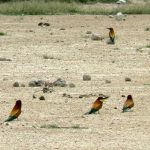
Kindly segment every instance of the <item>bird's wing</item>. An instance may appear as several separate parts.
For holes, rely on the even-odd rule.
[[[14,120],[14,119],[18,118],[18,117],[21,113],[21,109],[13,109],[10,114],[9,116],[5,121],[5,122]]]
[[[102,106],[102,105],[99,101],[95,101],[92,106],[92,110],[93,109],[99,110]]]
[[[21,109],[13,109],[10,114],[10,116],[14,116],[18,117],[20,115],[21,111]]]
[[[131,100],[127,100],[124,105],[123,108],[123,109],[127,109],[133,107],[134,105],[133,101]]]

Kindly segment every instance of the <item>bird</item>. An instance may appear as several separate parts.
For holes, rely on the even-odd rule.
[[[97,112],[98,110],[98,113],[100,109],[101,109],[103,105],[103,102],[106,101],[104,100],[108,98],[108,96],[102,97],[104,96],[99,96],[95,101],[92,106],[91,110],[83,115],[93,114]]]
[[[3,122],[6,122],[11,121],[18,118],[21,113],[21,110],[22,104],[21,100],[17,100],[15,104],[15,105],[10,113],[9,117]]]
[[[130,110],[131,110],[132,107],[134,107],[134,102],[132,96],[133,95],[128,95],[126,101],[124,103],[123,107],[122,112],[126,112]]]
[[[115,33],[113,28],[106,28],[110,30],[109,33],[110,40],[109,44],[116,44],[115,43]],[[112,43],[110,43],[110,42],[111,42]]]

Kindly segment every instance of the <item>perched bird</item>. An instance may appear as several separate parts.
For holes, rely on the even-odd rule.
[[[94,102],[90,111],[86,113],[85,114],[85,115],[90,114],[92,114],[98,111],[102,108],[103,104],[103,103],[105,100],[105,99],[109,98],[105,96],[105,97],[100,96],[100,97],[97,98],[95,102]]]
[[[15,105],[10,113],[9,117],[7,117],[9,118],[4,121],[6,122],[11,121],[17,118],[18,118],[21,113],[21,108],[22,104],[21,100],[17,100]]]
[[[127,99],[124,104],[123,107],[122,111],[125,112],[126,112],[132,108],[133,106],[134,108],[134,104],[133,100],[132,95],[128,95],[127,98]]]
[[[115,33],[113,28],[106,28],[110,30],[109,33],[110,40],[111,44],[115,44]],[[109,42],[109,44],[110,44],[110,43]]]

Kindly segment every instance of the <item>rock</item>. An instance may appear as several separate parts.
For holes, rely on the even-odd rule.
[[[118,12],[116,15],[116,20],[119,21],[125,20],[125,16],[126,15],[122,14],[122,12]]]
[[[48,23],[43,23],[44,26],[50,26],[50,24]]]
[[[42,86],[46,83],[42,80],[37,80],[36,82],[36,86]]]
[[[4,124],[7,126],[10,124],[8,123]]]
[[[122,97],[125,97],[125,95],[122,95]]]
[[[74,88],[75,86],[75,84],[71,83],[69,85],[70,88]]]
[[[109,15],[109,18],[114,18],[114,16],[113,15]]]
[[[50,24],[46,22],[46,23],[41,22],[37,24],[39,25],[37,26],[39,26],[43,27],[50,26]]]
[[[126,4],[126,0],[119,0],[115,3],[120,4]]]
[[[23,83],[19,86],[24,87],[25,87],[25,84]]]
[[[101,36],[97,34],[92,34],[91,39],[92,40],[103,40],[105,38],[101,37],[99,37]]]
[[[79,99],[80,98],[86,97],[83,95],[79,95]]]
[[[11,59],[3,58],[0,57],[0,61],[13,61]]]
[[[37,24],[39,25],[37,26],[42,26],[44,24],[41,22]]]
[[[63,97],[71,98],[73,97],[69,94],[63,93]]]
[[[127,77],[125,79],[126,82],[131,82],[131,78]]]
[[[94,94],[83,94],[79,95],[79,98],[84,98],[82,97],[87,98],[94,96],[97,96]]]
[[[62,27],[61,29],[60,27],[60,30],[64,30],[66,29]]]
[[[110,84],[111,82],[111,80],[105,80],[106,85],[107,84]]]
[[[86,34],[92,34],[92,32],[91,31],[87,31]]]
[[[67,86],[66,81],[60,78],[57,79],[57,80],[53,82],[54,87],[55,86],[62,87],[66,87]]]
[[[115,109],[117,109],[116,105],[114,108]]]
[[[19,82],[14,82],[13,85],[13,87],[19,87]]]
[[[33,80],[29,82],[28,85],[30,87],[36,87],[36,82],[37,81]]]
[[[32,98],[35,99],[37,97],[33,94]]]
[[[41,80],[36,80],[38,81],[35,80],[33,80],[29,82],[28,86],[31,87],[36,87],[43,86],[45,82]]]
[[[45,97],[44,96],[40,96],[39,99],[40,100],[45,100]]]
[[[43,93],[49,93],[47,92],[52,93],[53,91],[53,89],[47,88],[49,87],[45,87],[42,89]]]
[[[118,16],[124,16],[122,12],[119,12],[115,15]]]
[[[86,81],[90,81],[91,80],[91,76],[86,74],[83,75],[83,80]]]

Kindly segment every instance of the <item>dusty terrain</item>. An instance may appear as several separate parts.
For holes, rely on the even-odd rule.
[[[48,150],[52,149],[69,150],[75,150],[79,149],[86,150],[150,150],[150,82],[150,48],[146,47],[150,44],[150,31],[144,31],[150,24],[150,15],[135,15],[127,16],[125,21],[118,21],[107,16],[84,16],[76,15],[74,16],[0,16],[0,32],[8,33],[4,36],[0,36],[0,58],[6,58],[13,61],[0,61],[0,66],[1,70],[0,75],[0,122],[3,122],[8,116],[16,100],[21,99],[23,103],[22,113],[18,120],[0,125],[0,150]],[[36,93],[37,99],[31,98],[34,92],[41,89],[41,87],[34,88],[28,86],[29,81],[38,79],[52,82],[60,77],[69,83],[74,83],[76,88],[64,87],[54,87],[54,92],[44,94],[41,92]],[[98,94],[105,94],[111,96],[103,106],[99,114],[83,116],[90,108],[92,103],[96,98]],[[135,106],[133,112],[121,113],[122,105],[126,98],[121,96],[126,95],[132,94],[135,102]],[[108,37],[108,31],[106,28],[111,26],[115,28],[117,38],[115,46],[106,44]],[[105,37],[103,41],[91,41],[90,34],[86,34],[87,30]],[[13,87],[12,85],[16,80],[20,83],[24,83],[27,87]],[[91,75],[92,81],[83,81],[82,74],[87,74]],[[42,125],[56,125],[60,127],[69,127],[67,128],[41,128]],[[38,22],[50,22],[50,27],[39,27]],[[92,94],[96,96],[78,98],[82,94]],[[62,97],[63,93],[71,94],[72,98]],[[47,100],[42,101],[37,98],[43,94]],[[131,78],[131,82],[125,82],[126,77]],[[48,55],[51,59],[44,59],[43,55]],[[110,84],[105,83],[106,80],[111,80]],[[71,128],[74,126],[78,128]]]

